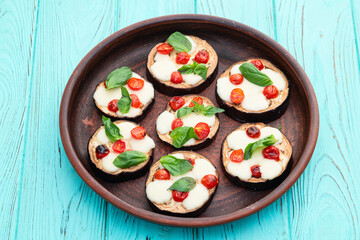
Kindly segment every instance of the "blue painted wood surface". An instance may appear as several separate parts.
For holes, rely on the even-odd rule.
[[[358,97],[360,90],[360,3],[356,0],[301,0],[297,1],[277,0],[270,1],[222,0],[190,0],[176,1],[154,0],[150,1],[102,0],[88,1],[58,0],[0,0],[0,124],[2,134],[0,138],[0,239],[160,239],[164,238],[181,239],[360,239],[360,182],[357,170],[360,158],[359,138],[360,128],[360,110]],[[106,202],[91,190],[80,178],[69,163],[61,143],[58,125],[58,114],[62,93],[72,71],[87,52],[103,39],[118,30],[133,23],[153,17],[178,13],[200,13],[225,17],[244,23],[261,31],[275,39],[293,54],[306,71],[315,89],[320,109],[320,131],[317,146],[309,165],[301,177],[289,191],[277,201],[258,213],[232,223],[214,227],[198,229],[166,227],[141,220],[125,213]]]

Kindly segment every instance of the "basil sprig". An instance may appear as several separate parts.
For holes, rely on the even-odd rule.
[[[252,143],[248,144],[246,148],[245,149],[244,156],[244,160],[246,160],[250,159],[254,151],[259,148],[264,147],[270,146],[276,143],[277,141],[273,134],[267,137]]]
[[[207,76],[207,70],[208,70],[205,64],[201,63],[202,64],[198,64],[195,60],[193,63],[194,64],[186,64],[184,65],[180,68],[177,70],[182,74],[191,74],[193,73],[200,76],[205,80]]]
[[[194,189],[196,185],[196,181],[191,177],[184,177],[176,181],[170,186],[169,190],[174,190],[182,192],[188,192],[193,189]]]
[[[175,128],[170,134],[170,136],[173,140],[173,146],[176,148],[181,148],[186,142],[192,138],[198,139],[198,137],[195,132],[193,127],[186,126],[182,126],[182,127]]]
[[[114,165],[119,168],[127,168],[138,165],[141,163],[146,161],[148,156],[143,153],[138,151],[126,151],[117,156],[113,162]]]
[[[122,97],[118,100],[117,105],[120,112],[124,114],[124,113],[128,113],[130,109],[132,101],[132,99],[131,99],[128,91],[125,87],[121,86],[121,89]]]
[[[130,67],[123,67],[116,69],[109,74],[106,79],[105,83],[108,90],[114,88],[119,87],[127,83],[127,80],[131,78],[132,76],[132,72]]]
[[[186,38],[186,36],[179,32],[175,32],[169,36],[167,40],[168,43],[173,46],[176,51],[181,52],[188,52],[191,50],[192,46],[191,42]]]
[[[190,114],[192,112],[200,113],[204,115],[205,116],[212,116],[216,114],[216,113],[220,113],[225,111],[224,109],[218,108],[211,105],[209,105],[205,107],[195,101],[191,101],[196,105],[193,107],[186,107],[180,108],[177,112],[177,118]]]
[[[242,74],[246,79],[254,84],[258,85],[263,87],[268,86],[273,84],[272,80],[265,74],[260,71],[251,63],[245,62],[247,63],[243,63],[239,68]]]
[[[108,118],[104,116],[102,116],[102,121],[104,125],[105,129],[106,136],[110,139],[111,142],[114,142],[122,138],[124,137],[120,134],[120,129],[112,122],[111,122],[110,118]]]
[[[193,167],[193,166],[189,161],[185,159],[181,159],[177,158],[174,156],[170,155],[166,155],[166,156],[161,157],[160,162],[164,168],[170,172],[173,176],[178,176],[186,173],[190,171]]]

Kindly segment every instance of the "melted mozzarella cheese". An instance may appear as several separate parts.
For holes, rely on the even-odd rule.
[[[107,137],[105,132],[105,128],[101,128],[98,132],[96,136],[96,142],[98,142],[100,144],[106,144],[110,141],[108,137]]]
[[[185,159],[183,154],[179,153],[176,153],[171,155],[179,159]]]
[[[265,68],[260,71],[262,72],[268,76],[273,82],[273,85],[276,86],[279,91],[284,90],[285,90],[286,85],[286,81],[285,80],[282,76],[282,75],[270,69]]]
[[[171,61],[169,55],[159,54],[161,53],[156,53],[155,57],[154,58],[155,62],[154,63],[150,68],[151,68],[151,72],[153,73],[155,77],[161,81],[170,81],[172,72],[177,71],[177,67],[175,63]]]
[[[173,121],[175,118],[174,114],[171,113],[167,111],[165,111],[161,113],[157,119],[156,124],[157,131],[161,134],[165,134],[171,132],[169,131],[173,131],[172,130],[171,126]]]
[[[144,85],[142,89],[136,91],[132,90],[127,86],[129,85],[124,85],[124,87],[128,90],[129,94],[136,94],[138,97],[140,102],[144,105],[148,104],[154,97],[154,89],[152,84],[146,81],[144,81]]]
[[[239,163],[237,163],[230,161],[227,166],[227,168],[229,172],[231,175],[239,177],[241,180],[245,180],[245,181],[251,178],[252,176],[252,174],[250,168],[251,167],[247,161],[243,161]]]
[[[113,153],[115,152],[110,152],[108,155],[101,159],[102,163],[102,166],[105,171],[110,172],[114,172],[120,169],[121,168],[116,167],[113,163],[113,162],[115,159],[119,154]]]
[[[193,73],[189,74],[182,74],[183,80],[186,83],[190,85],[195,85],[202,80],[202,77]]]
[[[119,111],[118,111],[115,113],[119,116],[131,117],[134,117],[140,114],[141,110],[140,108],[136,108],[130,107],[129,112],[127,113],[122,113]]]
[[[187,53],[191,54],[195,51],[197,46],[196,42],[191,38],[193,37],[187,36],[186,37],[190,42],[192,46],[190,51]]]
[[[142,139],[137,139],[131,138],[129,142],[132,149],[136,151],[138,151],[144,153],[148,153],[151,149],[155,148],[155,144],[153,140],[153,139],[148,136],[144,136],[146,137]]]
[[[183,146],[190,146],[195,144],[195,140],[196,139],[193,138],[189,139],[186,143],[185,142]]]
[[[98,105],[103,106],[107,106],[109,102],[115,99],[120,99],[122,95],[121,92],[121,88],[115,88],[107,90],[103,84],[99,85],[101,86],[98,86],[93,96],[94,99]]]
[[[203,114],[199,114],[193,112],[189,114],[181,117],[181,119],[183,122],[183,126],[188,126],[193,127],[200,122],[204,122],[208,124],[209,126],[210,127],[214,125],[215,123],[215,115],[211,116],[204,116]]]
[[[146,193],[147,197],[149,200],[158,204],[161,204],[171,200],[172,196],[172,191],[167,189],[173,184],[173,180],[156,180],[154,181],[149,183],[146,188]]]
[[[222,77],[224,78],[219,78],[217,82],[217,93],[221,99],[227,102],[231,102],[230,95],[231,97],[231,91],[239,85],[235,85],[230,82],[228,77]]]
[[[273,179],[278,176],[281,172],[282,171],[282,167],[280,163],[273,160],[264,159],[260,164],[260,168],[261,176],[263,179],[269,179],[269,180]]]
[[[171,179],[175,180],[174,181],[174,182],[180,179],[185,177],[189,177],[194,178],[194,175],[192,171],[190,171],[186,173],[178,176],[175,176],[171,175]]]
[[[195,188],[189,192],[189,194],[187,198],[182,202],[183,206],[188,210],[192,210],[201,207],[209,198],[209,194],[208,189],[201,184],[196,184]]]
[[[197,180],[201,181],[202,178],[206,175],[211,174],[215,176],[216,176],[215,169],[214,167],[208,160],[204,159],[197,159],[196,158],[194,167],[191,172],[192,172],[195,180]]]
[[[136,125],[130,122],[120,122],[122,123],[118,123],[115,125],[119,128],[120,132],[120,133],[123,137],[123,139],[130,139],[132,137],[131,132],[131,131],[135,126],[136,128]]]

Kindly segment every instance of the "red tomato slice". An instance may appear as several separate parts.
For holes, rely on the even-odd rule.
[[[124,143],[122,140],[118,140],[113,144],[112,148],[115,152],[119,153],[123,153],[125,151],[126,147],[125,141]]]
[[[159,169],[155,174],[155,176],[154,174],[155,179],[162,180],[169,180],[170,178],[170,173],[165,169]]]
[[[174,190],[172,192],[172,199],[173,197],[174,201],[179,202],[183,202],[188,196],[189,192],[181,192]]]
[[[176,59],[176,63],[179,64],[187,64],[190,58],[190,55],[188,53],[184,52],[181,52],[177,54]]]
[[[174,130],[176,128],[183,126],[183,121],[181,119],[177,118],[178,119],[174,119],[172,123],[172,130]]]
[[[165,54],[163,55],[170,54],[172,52],[173,48],[169,43],[164,43],[162,44],[157,47],[157,51],[161,54]]]
[[[194,107],[195,105],[192,101],[194,101],[201,105],[203,104],[203,99],[200,97],[194,97],[191,102],[189,105],[189,107]]]
[[[253,126],[249,127],[246,131],[246,134],[251,138],[256,138],[260,137],[261,131],[260,133],[260,129],[255,126]]]
[[[274,146],[270,146],[263,149],[262,154],[264,158],[269,159],[273,159],[278,161],[280,160],[279,155],[280,157],[280,152],[278,148]]]
[[[231,83],[235,85],[238,85],[242,83],[243,81],[243,75],[239,73],[238,74],[234,74],[229,77],[231,78],[229,78]]]
[[[203,122],[199,122],[194,128],[194,130],[196,134],[200,140],[204,139],[208,136],[210,132],[210,128],[208,124]]]
[[[174,71],[173,73],[172,71],[171,78],[172,79],[170,79],[172,83],[177,84],[179,84],[183,82],[183,78],[180,72],[176,71]]]
[[[239,163],[243,161],[243,156],[244,154],[242,149],[237,149],[239,150],[235,150],[231,153],[230,158],[230,159],[232,162],[236,162]]]
[[[206,64],[209,60],[209,54],[206,50],[202,50],[198,52],[195,57],[195,61],[198,63],[202,63]]]
[[[230,100],[235,104],[239,104],[243,101],[244,97],[244,93],[241,88],[237,88],[233,89],[230,96]]]
[[[132,101],[131,104],[132,107],[137,108],[141,107],[142,104],[139,99],[137,95],[135,94],[130,94],[130,97]]]
[[[115,99],[111,101],[110,101],[107,107],[108,107],[108,110],[113,112],[117,112],[118,110],[117,104],[118,100],[119,99]]]
[[[181,97],[176,96],[174,97],[169,101],[169,105],[172,109],[173,110],[175,111],[182,107],[185,103],[185,100]]]
[[[96,147],[96,157],[97,159],[101,159],[108,155],[110,153],[109,149],[105,146],[104,145],[100,145]]]
[[[252,176],[256,178],[260,178],[261,177],[260,166],[261,165],[253,165],[251,168]]]
[[[266,86],[263,91],[263,93],[267,99],[272,99],[277,97],[279,93],[279,92],[276,86],[272,85],[268,86]]]
[[[260,71],[264,68],[262,61],[261,63],[261,60],[252,60],[251,62],[257,69],[258,67],[259,72]]]
[[[131,79],[127,80],[127,84],[130,89],[136,91],[142,89],[144,85],[144,80],[137,78],[129,78]]]
[[[189,158],[184,158],[187,160],[192,164],[190,165],[193,165],[194,167],[195,163],[195,159]]]
[[[210,189],[214,187],[218,184],[218,180],[217,177],[211,174],[207,174],[209,175],[205,175],[201,180],[201,183],[208,189]]]
[[[146,135],[146,131],[144,127],[140,126],[133,128],[131,131],[132,138],[133,137],[136,139],[143,139]]]

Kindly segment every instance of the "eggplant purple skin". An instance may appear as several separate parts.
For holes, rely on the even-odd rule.
[[[201,92],[207,88],[214,80],[218,70],[218,65],[217,65],[212,74],[201,84],[197,86],[183,89],[181,88],[175,88],[171,86],[169,86],[163,83],[159,80],[154,77],[150,72],[148,68],[146,68],[146,76],[150,83],[151,82],[158,91],[166,95],[170,96],[174,96],[190,94],[197,94]]]
[[[256,183],[255,183],[244,181],[239,178],[228,173],[223,163],[223,153],[222,155],[223,149],[223,145],[222,143],[221,154],[221,162],[222,168],[226,176],[230,181],[236,185],[246,188],[252,189],[255,190],[266,190],[274,188],[281,184],[289,174],[290,173],[292,168],[293,160],[292,156],[291,156],[284,172],[279,176],[271,180],[268,180],[264,182]]]
[[[217,92],[217,89],[215,87],[215,93],[216,99],[220,107],[224,109],[225,110],[225,114],[229,116],[231,118],[240,122],[261,122],[266,123],[274,120],[278,118],[283,115],[288,106],[289,102],[290,90],[289,88],[289,93],[285,101],[275,108],[261,113],[250,113],[241,111],[232,106],[227,105],[219,96]]]
[[[122,172],[117,174],[113,174],[107,173],[103,171],[98,168],[97,167],[94,162],[91,161],[90,154],[89,155],[90,166],[94,173],[101,178],[106,181],[115,183],[118,182],[122,182],[142,177],[143,176],[149,171],[151,164],[153,160],[153,149],[152,151],[149,158],[149,159],[145,165],[141,168],[136,171],[132,172]]]

